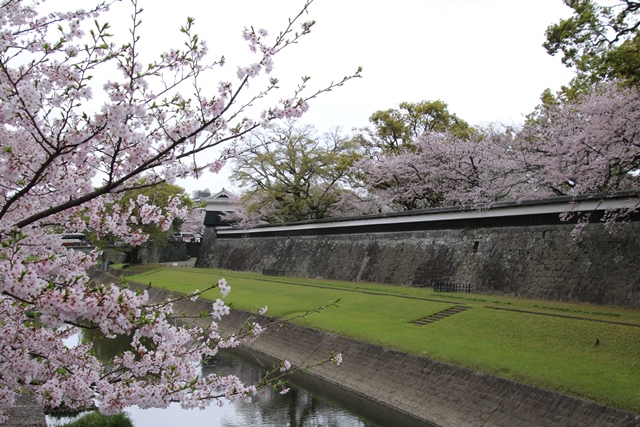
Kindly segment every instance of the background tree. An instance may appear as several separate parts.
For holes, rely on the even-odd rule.
[[[571,97],[588,90],[595,82],[616,79],[636,86],[640,85],[640,40],[639,33],[640,21],[639,17],[640,3],[633,0],[617,0],[603,5],[591,0],[564,0],[565,4],[573,10],[572,16],[548,27],[546,34],[547,40],[544,45],[550,55],[562,53],[562,62],[569,67],[577,69],[577,76],[569,88],[565,88],[566,95]]]
[[[460,158],[447,158],[446,150],[451,157],[459,155],[449,145],[471,142],[456,149],[480,150],[480,146],[473,146],[485,137],[476,129],[450,111],[446,103],[440,100],[415,103],[402,102],[397,109],[381,110],[373,113],[369,119],[375,128],[367,128],[354,139],[368,149],[368,155],[355,164],[351,171],[354,180],[352,191],[342,196],[335,210],[336,214],[354,213],[369,214],[394,209],[416,209],[439,206],[447,203],[449,190],[445,186],[445,170],[458,172],[451,164]],[[434,143],[435,147],[427,147],[427,143]]]
[[[553,100],[542,105],[522,129],[496,127],[480,130],[470,139],[461,139],[451,134],[425,133],[415,141],[413,150],[385,154],[376,159],[363,159],[354,165],[365,177],[365,187],[372,199],[384,206],[402,210],[463,204],[481,207],[503,200],[513,201],[558,196],[573,196],[585,194],[612,194],[627,190],[640,190],[638,175],[640,168],[640,94],[636,88],[619,86],[615,81],[599,84],[589,95],[583,95],[575,100]]]
[[[195,204],[185,192],[184,188],[166,182],[149,186],[145,178],[136,183],[138,188],[127,190],[117,202],[107,208],[103,215],[105,217],[120,213],[126,210],[129,214],[129,220],[127,224],[131,233],[146,235],[146,243],[162,246],[166,244],[168,236],[172,233],[180,230],[184,221],[187,217],[190,210],[194,208]],[[174,210],[175,214],[168,228],[163,224],[148,221],[148,212],[141,211],[152,209],[156,217],[169,218],[168,209],[169,205]],[[117,245],[118,250],[128,252],[131,263],[138,263],[140,259],[139,253],[140,245]],[[108,233],[94,243],[100,248],[107,246],[112,246],[118,240],[112,233]]]
[[[380,205],[380,209],[409,210],[465,204],[480,206],[485,206],[500,200],[524,197],[529,190],[528,183],[529,179],[523,164],[519,159],[521,153],[514,149],[512,133],[499,129],[488,128],[481,132],[475,132],[472,138],[464,139],[450,133],[424,133],[413,143],[414,149],[396,153],[388,152],[376,159],[363,159],[355,165],[366,177],[365,186],[372,198]]]
[[[398,152],[402,149],[412,147],[415,141],[424,133],[447,132],[461,139],[469,138],[474,132],[473,127],[449,111],[447,104],[439,100],[434,101],[423,101],[416,103],[404,102],[400,104],[398,109],[379,110],[373,113],[369,119],[375,129],[366,129],[364,138],[372,145],[385,152]]]
[[[524,129],[519,136],[520,144],[526,154],[530,174],[538,186],[557,195],[574,195],[590,193],[612,194],[625,189],[638,190],[638,156],[636,104],[640,87],[640,3],[630,0],[615,0],[604,3],[591,0],[565,0],[565,4],[573,10],[573,16],[549,27],[546,32],[547,40],[544,45],[550,55],[562,53],[562,62],[575,69],[577,74],[570,84],[555,95],[548,90],[543,93],[540,105],[527,118]],[[640,207],[639,200],[635,206],[630,206],[628,212],[612,212],[607,216],[610,222]],[[589,220],[584,218],[583,227]]]
[[[235,216],[246,221],[286,222],[325,218],[351,181],[350,166],[360,157],[359,148],[356,142],[341,135],[338,130],[319,136],[311,125],[299,125],[294,122],[289,122],[282,126],[273,126],[267,131],[255,132],[243,142],[235,147],[234,165],[231,177],[244,191],[237,203],[240,207]]]
[[[640,94],[636,88],[622,87],[616,82],[601,83],[590,94],[581,96],[576,100],[549,104],[541,110],[536,120],[528,123],[518,136],[518,143],[526,159],[527,167],[537,186],[546,188],[555,195],[573,195],[593,193],[615,193],[619,191],[640,189],[637,175],[640,167]]]
[[[171,302],[150,303],[146,292],[137,292],[111,284],[94,284],[85,272],[95,264],[97,255],[64,249],[56,231],[83,232],[89,228],[101,238],[109,234],[131,245],[141,244],[149,237],[135,228],[130,215],[136,207],[139,224],[156,224],[166,231],[180,211],[176,198],[161,210],[144,197],[132,198],[121,210],[115,209],[128,190],[135,190],[143,177],[149,185],[173,182],[176,177],[195,176],[205,168],[219,169],[219,163],[198,163],[202,152],[280,118],[300,117],[307,109],[309,99],[358,75],[354,74],[315,92],[307,93],[307,80],[278,102],[270,99],[278,79],[255,80],[260,75],[270,73],[276,55],[310,32],[314,21],[301,22],[312,0],[303,3],[300,13],[285,23],[283,31],[271,38],[265,30],[249,28],[242,33],[256,61],[239,66],[236,81],[223,81],[208,91],[199,82],[213,80],[224,59],[209,61],[207,44],[194,33],[194,20],[189,18],[180,31],[184,41],[179,49],[168,49],[155,59],[141,58],[142,11],[135,0],[130,3],[132,20],[128,41],[115,43],[107,23],[100,22],[101,12],[120,3],[101,3],[92,10],[39,15],[39,2],[15,0],[0,3],[0,189],[0,324],[0,424],[4,422],[2,408],[12,405],[17,393],[34,393],[42,406],[75,409],[97,404],[104,415],[120,412],[125,406],[166,407],[174,401],[191,408],[205,406],[223,397],[248,400],[257,388],[245,386],[232,377],[198,376],[198,366],[205,357],[213,357],[220,347],[232,347],[260,330],[254,324],[231,339],[219,335],[215,321],[230,310],[218,299],[205,327],[175,325]],[[107,337],[132,333],[131,348],[105,365],[92,354],[90,342],[68,349],[63,340],[77,333],[79,328],[98,329]],[[224,297],[230,289],[222,279],[206,289],[218,287]],[[263,112],[250,110],[256,100],[267,106]],[[152,350],[143,345],[144,338],[155,343]]]
[[[194,206],[189,209],[186,216],[180,225],[176,227],[176,231],[189,232],[191,233],[203,235],[205,230],[204,220],[206,214],[204,206]]]

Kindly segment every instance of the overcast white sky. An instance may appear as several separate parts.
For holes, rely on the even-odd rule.
[[[310,75],[312,86],[319,87],[353,72],[359,66],[363,67],[363,77],[313,101],[309,112],[301,121],[314,124],[321,132],[340,125],[345,131],[367,125],[369,116],[376,110],[394,108],[401,102],[439,99],[448,103],[450,111],[473,124],[488,122],[518,122],[537,105],[541,92],[546,88],[556,90],[571,79],[572,73],[561,64],[559,58],[547,55],[542,45],[547,26],[570,14],[570,10],[559,0],[315,0],[309,9],[309,18],[317,21],[312,33],[300,43],[277,57],[272,75],[284,82],[297,82],[301,75]],[[254,62],[241,35],[244,27],[266,28],[274,36],[300,9],[304,0],[171,0],[137,0],[145,9],[141,34],[149,49],[159,53],[180,41],[178,30],[188,16],[196,17],[196,30],[208,43],[212,59],[224,54],[227,60],[226,72],[235,77],[236,66]],[[208,188],[215,192],[230,185],[223,176],[209,175],[197,182],[192,180],[178,182],[189,191]],[[126,0],[114,6],[110,19],[116,30],[129,22],[130,4]]]

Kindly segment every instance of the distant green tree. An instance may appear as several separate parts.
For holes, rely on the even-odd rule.
[[[546,31],[546,40],[544,46],[550,55],[562,54],[562,62],[567,66],[576,70],[577,75],[569,87],[564,88],[564,95],[573,100],[582,93],[589,92],[594,83],[606,80],[618,80],[634,86],[640,86],[640,39],[639,35],[640,19],[640,2],[632,0],[617,0],[606,5],[599,4],[593,0],[564,0],[565,4],[573,10],[572,16],[548,27]]]
[[[359,146],[354,140],[341,136],[337,130],[321,136],[316,135],[315,128],[309,125],[301,126],[292,121],[282,126],[273,127],[267,131],[254,133],[246,142],[236,147],[237,154],[231,177],[244,191],[237,202],[238,208],[234,219],[244,222],[286,222],[325,218],[350,182],[350,166],[360,158]]]
[[[439,100],[434,101],[422,101],[417,103],[401,102],[398,109],[379,110],[373,113],[369,119],[375,129],[367,131],[372,144],[386,152],[398,152],[404,147],[412,147],[419,136],[425,133],[440,133],[447,132],[463,139],[467,139],[474,131],[473,127],[453,113],[449,112],[447,104]]]
[[[555,95],[550,89],[545,89],[540,97],[540,103],[535,108],[533,112],[529,113],[526,117],[525,126],[542,125],[548,120],[548,116],[550,109],[559,107],[562,102],[562,94]]]

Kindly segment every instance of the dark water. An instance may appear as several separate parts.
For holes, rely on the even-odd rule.
[[[127,409],[136,427],[184,426],[195,427],[234,427],[253,426],[276,427],[369,427],[400,426],[415,427],[428,425],[389,408],[347,391],[339,387],[314,378],[306,374],[291,375],[289,382],[290,390],[288,394],[282,395],[270,388],[264,390],[250,403],[226,403],[221,407],[213,405],[204,410],[182,410],[177,403],[166,409],[142,409],[131,407]],[[256,383],[268,368],[275,362],[271,359],[245,350],[239,350],[232,353],[222,353],[202,367],[203,374],[216,373],[223,375],[235,374],[246,384]],[[82,339],[93,339],[97,355],[107,359],[128,345],[126,339],[110,340],[85,334]],[[49,426],[55,426],[70,420],[69,418],[59,419],[48,417]]]

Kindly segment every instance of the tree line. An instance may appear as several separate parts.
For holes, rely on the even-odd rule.
[[[640,188],[640,73],[639,3],[627,0],[604,6],[592,0],[564,0],[573,12],[572,16],[548,27],[544,46],[551,55],[560,54],[565,65],[575,70],[575,78],[556,93],[546,90],[541,95],[541,102],[520,125],[493,124],[474,126],[450,111],[446,102],[439,100],[400,103],[398,107],[373,112],[369,118],[370,126],[346,135],[339,128],[321,136],[310,126],[291,121],[252,133],[246,141],[236,143],[231,179],[242,189],[237,201],[238,211],[230,217],[241,223],[282,222],[457,205],[489,206],[496,202],[596,193],[604,195]]]

